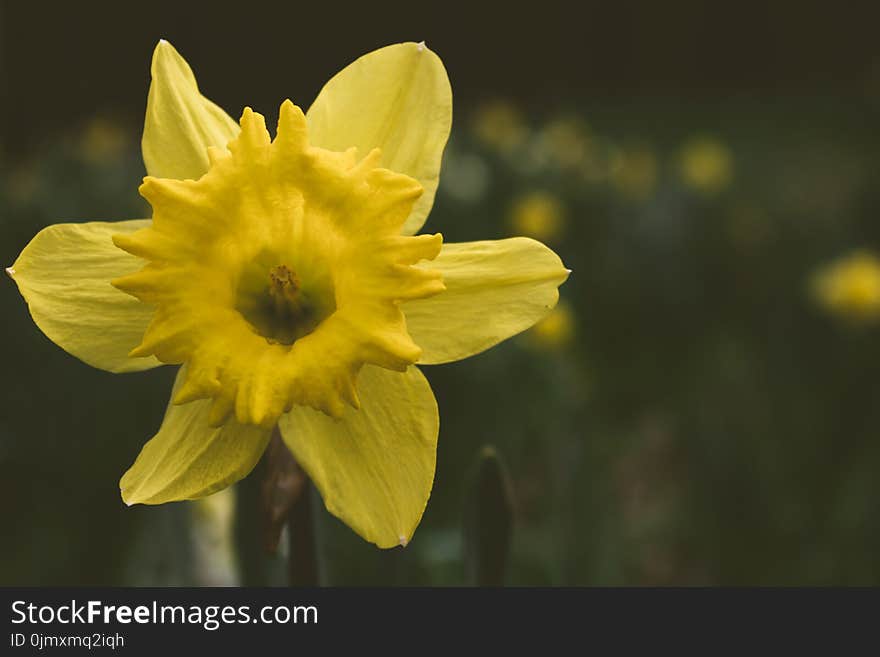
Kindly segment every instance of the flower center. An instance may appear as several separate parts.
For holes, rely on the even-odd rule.
[[[263,337],[271,344],[291,345],[297,340],[313,332],[321,322],[336,310],[331,290],[321,290],[318,286],[305,284],[288,264],[268,265],[278,257],[264,252],[244,268],[238,283],[235,307],[255,332]]]

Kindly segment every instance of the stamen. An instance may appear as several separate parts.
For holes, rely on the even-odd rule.
[[[272,299],[276,316],[280,318],[289,317],[301,314],[302,310],[302,300],[300,296],[300,282],[294,271],[282,264],[272,268],[269,273],[269,294]]]
[[[291,302],[295,299],[300,288],[300,282],[295,273],[284,264],[273,267],[269,272],[270,284],[270,294],[278,301],[286,300]]]

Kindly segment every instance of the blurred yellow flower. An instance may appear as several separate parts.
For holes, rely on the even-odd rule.
[[[580,173],[584,180],[590,184],[605,184],[612,175],[612,171],[620,166],[622,162],[619,148],[608,139],[600,136],[592,136],[589,144],[579,165]]]
[[[588,127],[586,123],[575,117],[570,118],[557,118],[547,123],[541,130],[538,136],[538,147],[543,157],[561,168],[574,168],[580,165],[586,157],[591,146]]]
[[[615,151],[611,159],[609,174],[611,183],[622,196],[635,200],[645,200],[652,195],[656,187],[658,172],[657,159],[653,151],[644,145],[624,150]]]
[[[534,346],[545,349],[552,350],[565,348],[570,344],[575,334],[575,317],[570,305],[561,299],[552,312],[535,325],[527,334],[530,341]]]
[[[529,129],[521,112],[510,102],[498,100],[486,103],[477,108],[472,120],[472,130],[477,139],[485,144],[502,152],[507,153],[522,145],[528,137]]]
[[[546,192],[532,192],[516,199],[510,209],[509,220],[513,232],[543,241],[551,242],[559,238],[563,232],[565,219],[565,209],[562,202],[556,197]]]
[[[98,117],[91,120],[87,125],[80,140],[80,148],[83,156],[88,162],[97,163],[109,161],[119,156],[128,144],[128,138],[124,130],[118,123],[103,117]]]
[[[21,203],[27,203],[35,197],[40,185],[40,179],[38,173],[32,165],[28,164],[24,164],[14,169],[7,175],[0,188],[0,192],[5,192],[11,200]]]
[[[854,320],[872,320],[880,317],[880,261],[870,252],[859,250],[820,269],[812,279],[812,290],[820,306],[831,313]]]
[[[713,194],[722,190],[730,184],[733,176],[733,157],[725,144],[716,138],[705,136],[691,137],[682,147],[679,154],[678,168],[680,177],[683,183],[689,187],[702,193]]]

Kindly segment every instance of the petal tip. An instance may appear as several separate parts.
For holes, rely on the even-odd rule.
[[[129,351],[128,357],[133,358],[140,358],[149,356],[153,354],[152,348],[143,344],[141,344]]]
[[[111,240],[114,245],[115,246],[120,249],[125,250],[123,245],[128,243],[126,240],[127,235],[117,233],[111,234]],[[112,280],[117,280],[112,278],[111,283],[112,284]]]
[[[14,268],[15,267],[10,266],[5,269],[6,273],[9,277],[14,279],[14,276],[16,272]]]
[[[128,507],[130,507],[137,503],[136,502],[127,498],[126,497],[125,492],[126,488],[120,488],[120,493],[123,503]]]
[[[156,43],[153,54],[154,58],[154,63],[156,62],[156,58],[165,55],[170,51],[175,52],[173,45],[167,40],[164,38],[160,38]]]
[[[305,143],[306,127],[306,119],[302,110],[289,99],[285,99],[280,106],[277,133],[282,139],[294,137],[297,141],[302,142],[300,147],[304,147]]]
[[[399,538],[399,544],[401,547],[405,547],[408,545],[408,541],[406,537],[404,535],[400,535]]]
[[[424,40],[417,43],[417,48],[418,52],[423,52],[426,48],[426,43]]]

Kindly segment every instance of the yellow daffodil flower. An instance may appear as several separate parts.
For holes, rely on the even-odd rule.
[[[542,128],[537,136],[537,147],[544,157],[560,168],[572,169],[577,167],[583,163],[591,147],[590,133],[587,124],[577,117],[562,117],[552,120]]]
[[[534,346],[549,350],[562,350],[570,345],[575,333],[575,317],[573,311],[567,303],[560,301],[550,314],[536,324],[526,335]]]
[[[501,100],[488,102],[478,107],[472,119],[472,130],[477,139],[484,144],[501,152],[509,154],[526,142],[529,134],[529,128],[520,111],[511,103]]]
[[[679,154],[679,175],[684,184],[699,192],[711,195],[720,192],[729,185],[733,177],[733,158],[727,146],[721,141],[712,137],[704,136],[690,138],[682,147]]]
[[[657,185],[658,173],[657,159],[652,149],[646,146],[639,146],[617,151],[612,156],[610,171],[610,180],[612,184],[622,196],[635,201],[643,201],[649,199],[653,194]]]
[[[97,164],[107,162],[112,162],[122,154],[129,145],[126,133],[120,125],[106,118],[99,117],[91,120],[86,127],[80,141],[81,153],[87,161]]]
[[[565,209],[562,202],[555,196],[546,192],[532,192],[516,198],[511,206],[509,214],[509,224],[516,233],[549,242],[557,241],[563,232],[565,221]]]
[[[569,274],[553,251],[528,238],[444,245],[440,234],[417,235],[431,209],[451,120],[451,89],[441,60],[423,44],[403,43],[363,55],[328,82],[306,114],[288,100],[281,105],[276,135],[272,140],[262,117],[246,107],[239,124],[201,94],[190,67],[170,44],[162,40],[154,51],[142,149],[148,175],[139,190],[153,207],[152,219],[52,225],[37,234],[10,269],[38,327],[55,343],[92,366],[114,372],[130,372],[168,364],[180,366],[163,424],[119,482],[126,503],[154,504],[209,496],[247,475],[260,458],[275,427],[322,494],[327,509],[380,548],[407,544],[420,520],[433,486],[439,421],[437,405],[428,382],[416,366],[444,363],[474,355],[532,326],[556,306],[559,286]]]
[[[876,320],[880,315],[880,260],[868,251],[857,251],[820,269],[812,279],[812,290],[820,306],[832,313],[857,321]]]

